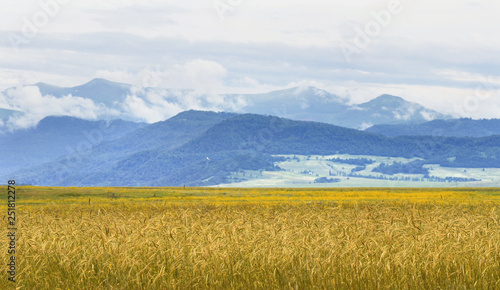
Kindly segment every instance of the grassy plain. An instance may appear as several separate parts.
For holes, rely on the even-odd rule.
[[[287,289],[470,289],[500,289],[500,189],[396,189],[392,188],[296,189],[162,188],[46,188],[25,186],[17,189],[18,220],[18,270],[16,286],[20,289],[203,289],[207,288],[256,289],[268,288]],[[5,276],[0,281],[0,288],[13,287]],[[7,241],[4,237],[2,252],[7,253]],[[0,234],[6,238],[7,232],[4,226]],[[7,264],[8,257],[5,253],[3,266]]]
[[[336,188],[351,187],[414,187],[418,188],[427,187],[441,188],[446,187],[500,187],[500,168],[466,168],[444,167],[434,164],[426,164],[425,168],[429,168],[429,176],[441,178],[473,178],[481,181],[456,182],[418,181],[410,181],[415,178],[424,178],[424,174],[401,174],[389,175],[371,171],[382,163],[390,164],[394,162],[407,163],[418,159],[409,159],[403,158],[360,155],[337,154],[328,156],[314,155],[309,156],[297,155],[275,155],[290,159],[274,163],[284,171],[249,171],[233,173],[231,183],[220,185],[224,187],[284,187],[291,188],[302,187],[306,188],[311,187],[332,187]],[[372,159],[373,164],[368,164],[364,170],[355,171],[360,177],[349,177],[351,170],[359,166],[331,160],[333,159]],[[313,183],[317,177],[339,178],[341,182],[333,183]],[[367,176],[382,177],[386,179],[379,179],[367,178]],[[395,177],[399,180],[389,180]],[[405,176],[411,180],[404,180]]]

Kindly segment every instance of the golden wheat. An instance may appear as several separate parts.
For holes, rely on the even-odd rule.
[[[268,288],[301,289],[317,288],[374,289],[460,288],[495,289],[500,288],[500,209],[495,199],[484,202],[461,196],[448,203],[439,203],[439,194],[453,195],[450,190],[437,193],[436,202],[420,198],[430,193],[416,190],[393,192],[394,196],[405,195],[409,198],[385,200],[381,197],[365,201],[354,196],[371,196],[370,190],[346,191],[311,191],[262,190],[262,201],[252,197],[258,190],[241,191],[237,189],[211,194],[210,190],[189,195],[198,189],[182,191],[173,192],[166,197],[148,197],[139,195],[138,200],[122,201],[114,199],[86,202],[63,203],[56,200],[21,204],[19,210],[17,287],[21,289],[203,289],[207,288],[256,289]],[[282,200],[282,194],[302,196],[304,202]],[[122,189],[121,193],[133,196],[132,189]],[[1,289],[8,285],[6,278],[0,281]],[[345,202],[350,194],[355,200]],[[202,197],[207,200],[191,202]],[[331,196],[341,197],[340,202]]]

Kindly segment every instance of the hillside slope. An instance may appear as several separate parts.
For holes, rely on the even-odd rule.
[[[406,135],[421,136],[425,135],[434,136],[461,137],[483,137],[500,134],[500,119],[485,119],[481,120],[463,119],[452,119],[450,120],[435,120],[419,124],[406,124],[384,125],[376,125],[365,130],[365,131],[389,136],[401,136]]]
[[[95,146],[92,151],[68,154],[54,161],[15,172],[9,175],[31,184],[55,184],[64,185],[97,184],[98,179],[93,180],[86,177],[112,170],[119,161],[128,156],[133,156],[137,153],[149,150],[169,151],[182,145],[201,134],[215,124],[235,115],[231,113],[219,113],[204,111],[185,111],[167,120],[149,125],[118,138]],[[131,168],[135,173],[137,171]]]
[[[416,137],[406,136],[390,138],[380,135],[322,123],[297,121],[277,117],[249,114],[236,115],[226,114],[215,114],[210,126],[204,121],[194,126],[199,131],[190,131],[191,126],[183,127],[175,125],[184,122],[192,122],[211,113],[191,111],[179,115],[162,123],[152,125],[134,133],[121,140],[100,146],[81,161],[73,164],[70,170],[57,171],[58,164],[49,164],[20,173],[19,177],[27,182],[40,185],[119,186],[156,186],[209,185],[224,183],[231,172],[243,170],[275,170],[273,154],[327,155],[336,154],[348,154],[411,158],[418,157],[428,162],[453,167],[500,167],[498,160],[500,153],[500,136],[477,138],[452,138],[425,136]],[[121,144],[141,139],[148,140],[149,145],[140,145],[128,151],[129,146],[120,149]],[[160,130],[164,135],[155,134],[150,126],[169,128]]]
[[[123,136],[138,129],[142,128],[147,124],[129,122],[118,120],[108,122],[104,121],[90,121],[71,117],[59,116],[45,117],[35,128],[19,130],[11,133],[1,134],[0,143],[0,174],[5,174],[14,170],[51,161],[59,157],[77,152],[86,152],[92,150],[101,143],[113,140]]]

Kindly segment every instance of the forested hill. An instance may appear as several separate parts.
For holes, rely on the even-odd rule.
[[[500,167],[500,136],[495,136],[480,138],[455,138],[424,136],[387,137],[382,135],[316,122],[294,121],[277,117],[251,114],[229,115],[192,111],[178,115],[162,124],[154,124],[130,134],[127,138],[131,140],[138,140],[136,136],[149,131],[143,138],[148,138],[150,143],[156,145],[123,152],[104,167],[98,163],[100,155],[94,152],[88,155],[95,161],[81,165],[73,164],[79,170],[72,170],[60,175],[52,173],[49,164],[30,171],[23,171],[20,177],[30,183],[47,185],[78,185],[95,186],[100,185],[133,186],[207,185],[224,183],[230,172],[242,170],[276,170],[271,155],[278,154],[320,155],[340,154],[371,155],[408,158],[417,157],[423,158],[425,162],[454,167]],[[180,124],[207,117],[215,123],[209,128],[200,127],[198,131],[182,132],[194,127],[173,127],[167,124]],[[185,138],[175,147],[165,145],[167,135]],[[124,138],[121,143],[128,144]]]
[[[458,166],[466,166],[475,164],[479,167],[486,165],[496,167],[500,166],[500,164],[494,165],[500,149],[500,136],[494,136],[479,138],[452,138],[428,136],[413,136],[387,137],[377,134],[322,123],[297,121],[275,117],[250,114],[243,114],[226,120],[216,125],[199,137],[189,142],[179,150],[186,152],[191,152],[196,150],[200,152],[215,152],[223,150],[254,150],[271,154],[298,154],[305,155],[316,154],[323,155],[340,153],[362,155],[370,155],[413,158],[418,157],[453,166],[452,162],[445,162],[449,158],[454,159]]]
[[[475,138],[450,138],[425,136],[419,137],[397,137],[393,138],[327,124],[312,122],[296,121],[270,116],[244,114],[229,118],[215,125],[202,134],[177,149],[170,151],[156,149],[140,152],[121,160],[113,170],[104,175],[96,175],[105,182],[112,180],[116,182],[128,181],[130,185],[137,185],[144,181],[149,185],[207,185],[224,183],[230,172],[241,170],[274,170],[272,154],[327,155],[340,153],[362,155],[372,155],[394,157],[419,157],[429,162],[454,167],[499,167],[497,156],[500,156],[500,143],[497,137]]]
[[[382,134],[386,136],[400,136],[404,135],[419,136],[427,135],[432,136],[463,137],[483,137],[500,134],[500,119],[483,119],[479,120],[467,119],[452,119],[448,120],[434,120],[429,122],[418,124],[405,124],[383,125],[375,125],[365,130],[368,132]]]
[[[53,161],[57,158],[76,151],[83,150],[98,146],[99,144],[120,138],[134,131],[144,129],[148,124],[128,122],[123,120],[103,121],[92,121],[64,116],[50,116],[41,120],[35,128],[23,129],[8,133],[0,134],[0,175],[8,173],[21,168],[37,165],[41,163]]]

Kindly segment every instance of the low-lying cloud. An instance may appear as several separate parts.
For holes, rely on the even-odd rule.
[[[76,96],[69,95],[60,97],[59,98],[51,95],[42,95],[38,87],[34,86],[25,86],[6,90],[2,97],[3,101],[10,105],[11,109],[23,112],[25,114],[17,114],[9,118],[4,125],[7,129],[12,130],[33,127],[42,119],[47,116],[58,115],[62,115],[71,116],[84,119],[96,119],[101,118],[113,111],[94,103],[92,100]]]
[[[123,114],[136,120],[151,123],[164,120],[180,112],[191,109],[200,110],[223,111],[238,111],[247,104],[243,96],[231,96],[212,93],[205,93],[195,90],[171,90],[159,88],[148,88],[132,87],[132,88],[124,103],[120,104]]]
[[[183,90],[168,89],[157,87],[148,87],[132,86],[126,97],[123,101],[115,103],[114,107],[109,107],[101,103],[97,103],[90,99],[72,95],[59,96],[43,95],[37,86],[25,86],[6,90],[0,97],[0,103],[8,104],[9,108],[24,113],[12,115],[8,120],[1,120],[0,131],[12,131],[36,126],[40,120],[48,116],[70,116],[87,120],[106,119],[120,119],[151,123],[165,120],[183,111],[192,109],[201,110],[224,111],[238,111],[247,104],[243,96],[217,94],[206,88]],[[209,76],[193,70],[194,78],[198,76],[204,78]]]

